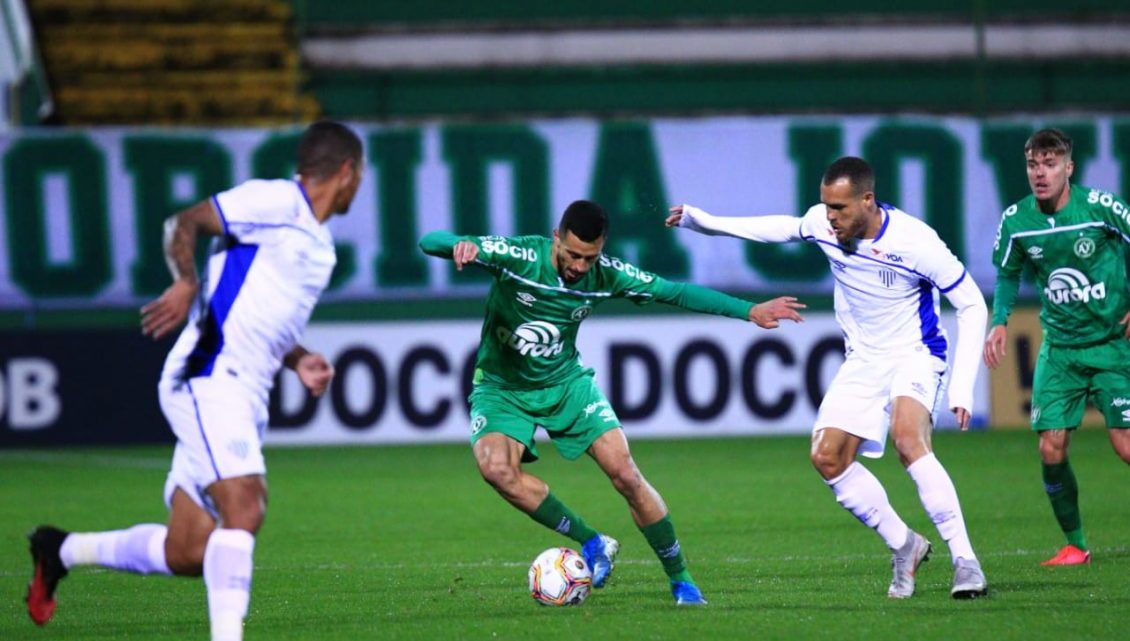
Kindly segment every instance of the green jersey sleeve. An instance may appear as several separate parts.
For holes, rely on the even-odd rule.
[[[1111,193],[1095,189],[1090,189],[1087,195],[1086,202],[1099,220],[1103,221],[1111,230],[1119,234],[1124,242],[1130,243],[1130,206],[1126,201]]]
[[[462,236],[443,231],[435,231],[427,234],[421,238],[419,245],[422,251],[429,256],[452,259],[454,247],[460,242],[467,241],[475,244],[479,249],[475,263],[494,272],[513,267],[524,267],[538,260],[540,252],[537,241],[544,240],[540,237]]]
[[[753,303],[713,290],[692,284],[673,282],[638,268],[617,258],[601,255],[600,262],[602,268],[611,275],[613,284],[612,291],[615,297],[626,298],[641,306],[656,301],[696,312],[730,317],[746,321]]]
[[[1010,233],[1010,220],[1018,210],[1018,205],[1014,204],[1003,212],[994,244],[993,255],[993,262],[996,267],[997,279],[994,291],[991,325],[1006,325],[1007,321],[1019,292],[1020,280],[1026,254]]]
[[[460,236],[444,231],[435,231],[424,235],[419,242],[419,247],[425,254],[441,258],[452,258],[454,245],[463,240],[471,240],[475,237],[465,236]]]

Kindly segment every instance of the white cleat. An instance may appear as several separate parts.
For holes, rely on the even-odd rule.
[[[901,547],[893,551],[891,564],[893,575],[888,591],[888,597],[901,599],[910,598],[915,592],[915,574],[921,563],[927,561],[932,548],[928,540],[912,530],[908,530],[907,540]]]
[[[955,599],[973,599],[987,595],[987,583],[983,572],[978,561],[959,558],[955,560],[955,572],[951,592],[951,596]]]

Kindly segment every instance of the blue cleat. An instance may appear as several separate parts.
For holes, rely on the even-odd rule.
[[[606,535],[598,534],[584,543],[582,549],[583,556],[592,571],[592,584],[594,588],[602,588],[610,576],[614,565],[614,560],[619,548],[619,543],[614,539]]]
[[[677,605],[705,605],[708,603],[702,594],[700,590],[694,583],[682,581],[675,581],[671,583],[671,589]]]

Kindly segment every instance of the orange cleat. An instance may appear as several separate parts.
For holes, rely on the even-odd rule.
[[[1044,566],[1059,566],[1080,565],[1089,564],[1091,559],[1090,552],[1079,548],[1073,545],[1069,544],[1060,549],[1055,556],[1041,563]]]

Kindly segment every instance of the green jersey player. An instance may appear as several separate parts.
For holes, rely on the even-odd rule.
[[[493,274],[470,399],[471,440],[478,467],[484,479],[507,501],[539,523],[578,542],[593,572],[593,586],[602,588],[609,576],[619,545],[616,540],[595,530],[551,492],[544,481],[524,471],[521,464],[538,458],[534,435],[538,426],[544,428],[563,457],[572,461],[586,453],[592,457],[627,501],[633,519],[661,561],[677,604],[693,605],[707,602],[691,577],[664,500],[642,475],[631,455],[616,413],[595,383],[592,370],[582,366],[575,343],[580,324],[597,305],[613,298],[626,298],[641,304],[658,301],[695,311],[752,321],[764,328],[776,328],[783,319],[802,321],[798,311],[805,306],[788,296],[755,305],[693,284],[676,284],[602,253],[608,230],[608,218],[599,204],[577,200],[566,209],[552,237],[457,236],[446,232],[430,232],[419,241],[425,254],[454,260],[457,269],[473,263]]]
[[[1030,265],[1041,293],[1043,340],[1037,361],[1032,392],[1031,427],[1038,433],[1044,484],[1057,519],[1069,543],[1043,565],[1078,565],[1091,561],[1079,515],[1077,483],[1067,457],[1070,434],[1081,423],[1085,403],[1089,398],[1104,416],[1113,448],[1123,460],[1130,464],[1130,343],[1130,296],[1127,289],[1126,246],[1130,241],[1130,209],[1125,201],[1109,193],[1069,184],[1073,169],[1071,139],[1058,129],[1037,131],[1025,144],[1028,180],[1033,194],[1004,210],[993,257],[998,273],[991,330],[984,349],[984,360],[991,369],[1000,365],[1007,340],[1006,323],[1018,290],[1020,274],[1025,264]]]

